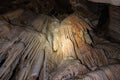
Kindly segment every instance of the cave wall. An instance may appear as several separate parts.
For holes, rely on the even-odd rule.
[[[80,79],[87,80],[93,80],[97,79],[102,80],[120,80],[120,45],[114,40],[119,41],[119,32],[119,7],[114,6],[107,4],[91,3],[86,0],[69,0],[73,2],[69,2],[68,0],[47,0],[49,1],[43,0],[31,0],[33,1],[28,0],[27,3],[22,0],[15,0],[9,4],[5,2],[1,9],[0,20],[0,80],[71,80],[75,79],[76,80]],[[109,25],[105,25],[109,18]],[[5,7],[8,7],[11,6],[12,10],[10,8],[6,9]],[[109,37],[107,41],[105,37]],[[96,33],[103,33],[103,35]],[[95,29],[97,30],[95,33]],[[112,43],[111,40],[109,40],[112,39]],[[4,10],[6,11],[1,11]]]

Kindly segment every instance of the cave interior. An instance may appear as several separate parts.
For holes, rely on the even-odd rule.
[[[110,0],[0,0],[0,80],[120,80],[120,1],[118,0],[114,1]]]

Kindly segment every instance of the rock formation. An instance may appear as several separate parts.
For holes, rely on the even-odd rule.
[[[110,41],[96,35],[93,30],[95,26],[94,21],[99,19],[95,19],[98,18],[88,9],[84,9],[88,7],[85,4],[81,5],[81,3],[76,6],[75,7],[74,1],[69,3],[73,4],[72,5],[72,7],[75,12],[71,14],[67,10],[65,14],[62,13],[58,15],[51,16],[51,11],[43,9],[53,8],[54,6],[49,7],[49,5],[46,7],[44,4],[45,0],[41,1],[37,0],[35,0],[35,4],[34,0],[32,0],[33,3],[30,2],[30,3],[25,6],[26,5],[23,6],[27,9],[20,8],[0,15],[0,80],[120,80],[120,48],[119,44],[115,43],[113,43]],[[14,4],[19,3],[24,3],[24,1],[22,0],[15,0]],[[38,5],[39,4],[43,3],[41,6],[43,6],[42,8]],[[42,14],[38,11],[40,10],[44,13]],[[60,10],[61,11],[65,12],[64,11],[64,9]],[[113,7],[109,8],[113,10]],[[81,11],[80,13],[80,10],[84,10],[83,12]],[[37,4],[36,4],[36,1],[39,3]],[[117,19],[113,16],[116,20],[117,22]],[[108,27],[111,29],[112,29],[112,27]],[[32,5],[36,5],[36,6],[35,7]],[[33,9],[33,8],[37,8],[38,9]],[[52,4],[56,5],[55,3]],[[115,25],[114,22],[113,25]],[[29,10],[32,9],[34,10]],[[54,8],[53,11],[55,10]],[[90,16],[93,15],[92,17]],[[112,19],[111,20],[113,23]],[[119,34],[119,29],[118,32]]]

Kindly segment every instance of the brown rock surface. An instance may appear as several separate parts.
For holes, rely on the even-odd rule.
[[[95,80],[109,80],[110,77],[111,79],[112,80],[119,80],[120,72],[119,64],[114,61],[115,60],[119,62],[120,57],[116,55],[119,55],[119,45],[115,46],[115,44],[109,42],[104,40],[104,44],[103,45],[100,39],[101,38],[93,38],[89,33],[89,31],[93,30],[91,28],[84,20],[73,14],[69,16],[62,21],[61,22],[57,19],[46,15],[40,15],[32,20],[31,21],[31,26],[28,25],[24,27],[19,26],[21,25],[16,26],[8,23],[1,22],[0,28],[5,30],[1,32],[0,39],[4,39],[5,40],[1,41],[2,45],[0,45],[0,80],[68,80],[72,79]],[[111,64],[109,61],[110,58],[113,62]],[[4,36],[8,38],[8,40],[5,39]],[[107,43],[111,43],[108,46]],[[104,45],[104,48],[100,47]],[[115,54],[113,52],[117,51]],[[6,40],[7,42],[3,41]],[[111,73],[114,72],[115,74]],[[115,47],[117,48],[112,48]]]

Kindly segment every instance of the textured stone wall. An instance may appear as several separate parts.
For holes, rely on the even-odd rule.
[[[90,1],[100,3],[108,3],[113,5],[120,6],[120,0],[88,0]]]

